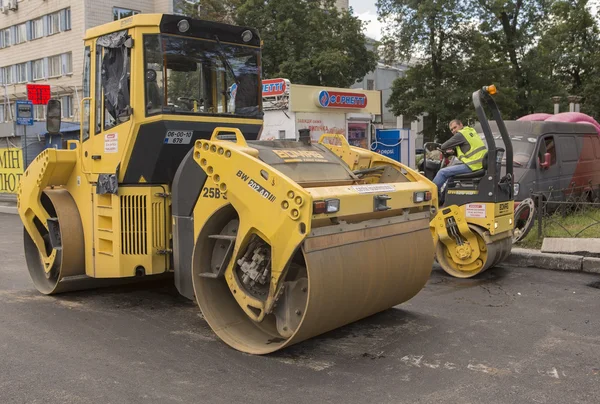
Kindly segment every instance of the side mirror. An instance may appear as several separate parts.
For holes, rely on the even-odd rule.
[[[544,156],[544,162],[539,164],[542,169],[544,169],[544,170],[549,168],[551,164],[551,154],[549,153],[545,153]]]
[[[46,129],[49,134],[55,135],[60,133],[61,119],[61,102],[56,99],[50,99],[47,104],[46,123]]]

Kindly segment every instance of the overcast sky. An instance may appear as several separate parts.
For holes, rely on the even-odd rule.
[[[355,14],[362,20],[366,22],[370,20],[369,24],[366,31],[366,35],[372,38],[377,39],[381,39],[381,24],[377,20],[377,10],[375,4],[377,0],[349,0],[349,4],[353,9]]]

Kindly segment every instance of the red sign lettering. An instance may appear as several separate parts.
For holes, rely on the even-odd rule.
[[[46,105],[51,97],[50,85],[31,84],[27,84],[27,90],[28,100],[32,101],[32,104],[37,105]]]

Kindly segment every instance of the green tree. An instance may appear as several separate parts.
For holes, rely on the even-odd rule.
[[[206,20],[234,24],[237,16],[237,9],[244,0],[174,0],[174,8],[175,12],[188,16]]]
[[[428,141],[436,138],[443,140],[448,137],[448,122],[464,111],[469,100],[465,91],[457,87],[460,75],[466,67],[465,62],[467,58],[462,45],[470,31],[467,21],[465,2],[460,0],[377,0],[378,14],[386,27],[383,41],[386,46],[386,58],[411,62],[415,64],[407,73],[405,77],[400,78],[394,83],[391,96],[387,105],[396,115],[404,115],[410,118],[427,113],[427,124],[423,133]]]
[[[479,29],[487,39],[497,55],[501,55],[508,62],[513,74],[516,100],[518,107],[517,114],[521,116],[534,112],[538,107],[536,101],[544,101],[539,96],[540,90],[546,96],[544,89],[548,87],[549,82],[540,83],[540,67],[543,71],[543,65],[534,62],[539,60],[535,58],[527,58],[530,49],[535,46],[535,41],[547,27],[549,14],[553,0],[472,0],[473,9],[478,8],[481,22]],[[537,86],[532,86],[532,82],[537,82]]]
[[[598,116],[599,106],[597,93],[600,89],[600,82],[597,78],[600,73],[599,65],[600,35],[597,22],[590,12],[589,0],[561,0],[554,4],[552,10],[552,26],[544,33],[537,51],[547,64],[552,67],[551,74],[555,82],[562,83],[562,88],[555,89],[556,95],[579,95],[585,97],[582,106],[584,111],[594,116]]]
[[[295,83],[313,85],[348,87],[375,69],[377,61],[376,53],[367,49],[363,23],[349,11],[338,11],[333,0],[244,0],[238,10],[236,23],[257,28],[264,42],[262,65],[264,78],[285,77]]]

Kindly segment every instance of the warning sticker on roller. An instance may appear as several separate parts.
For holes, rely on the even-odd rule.
[[[484,204],[467,204],[466,207],[466,217],[469,218],[486,218],[486,205]]]
[[[108,133],[110,134],[105,134],[104,145],[104,152],[107,153],[117,153],[118,151],[118,134],[116,133]]]
[[[354,190],[361,194],[375,193],[382,192],[391,192],[395,191],[395,187],[393,185],[377,184],[369,184],[365,185],[357,185],[350,187]]]

